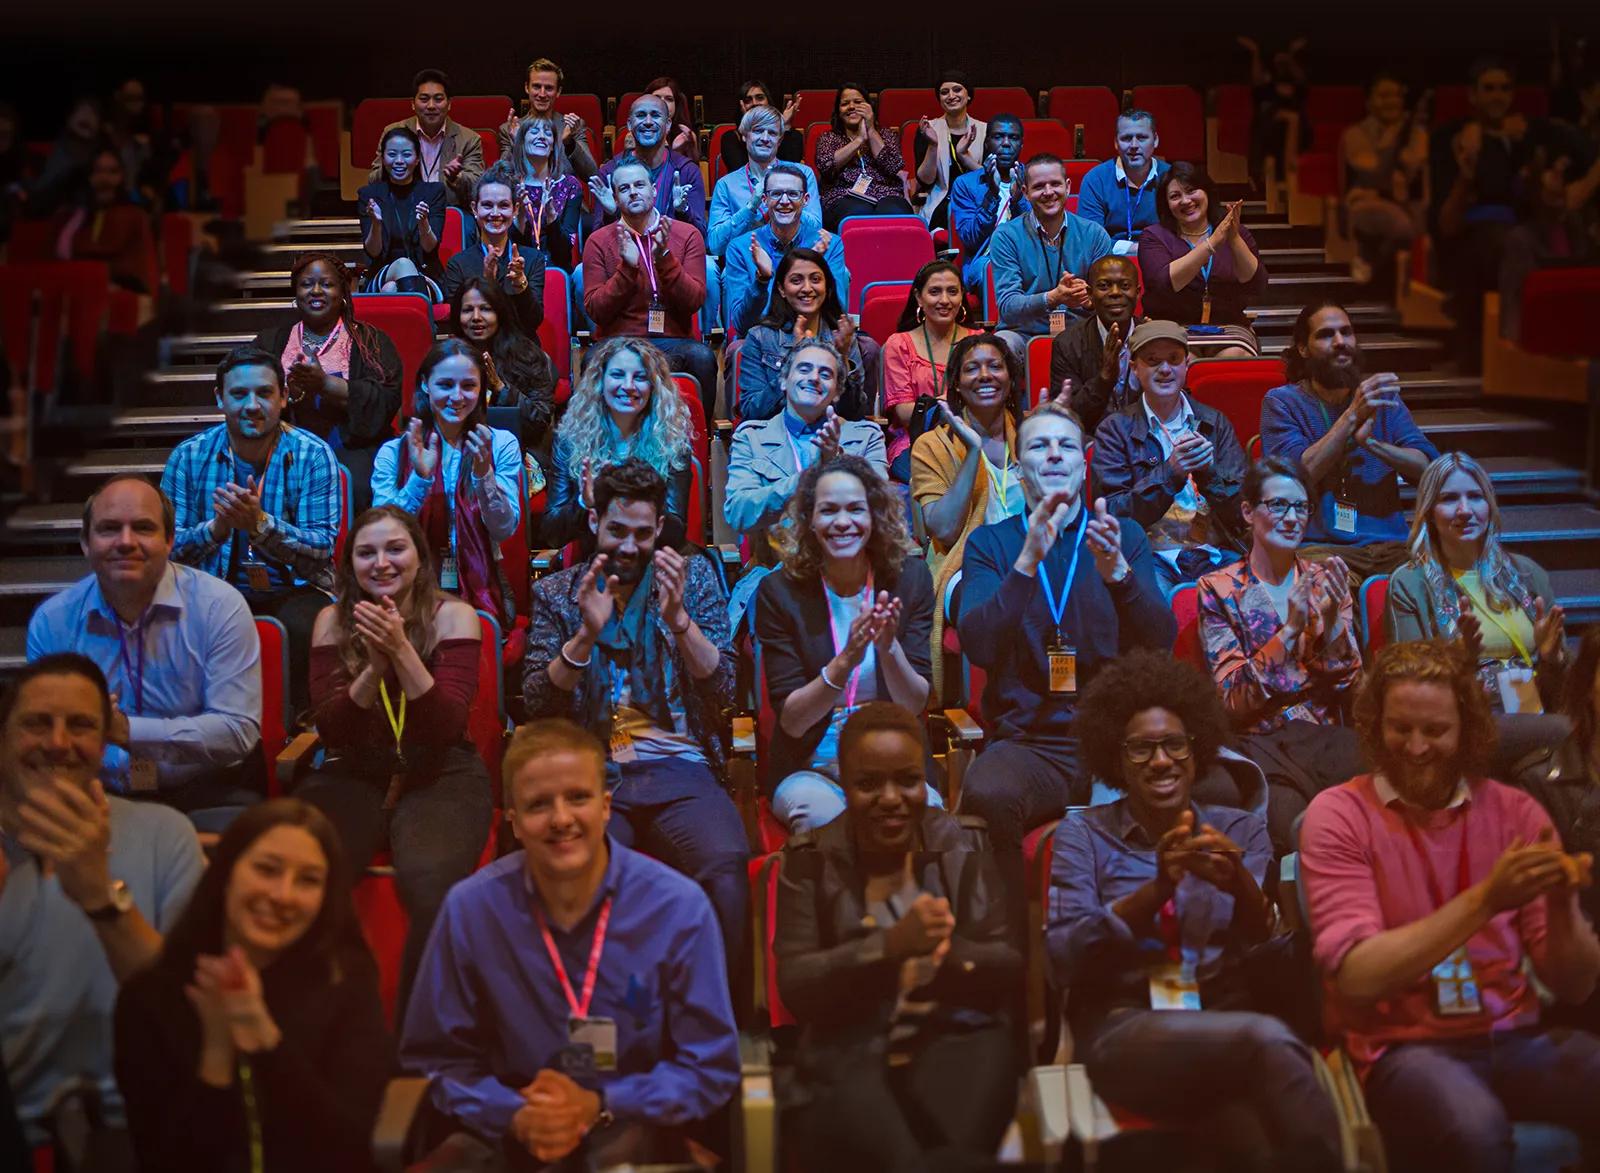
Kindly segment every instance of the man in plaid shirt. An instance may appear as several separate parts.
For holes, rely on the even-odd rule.
[[[333,450],[316,435],[280,421],[288,399],[279,358],[255,346],[242,346],[229,353],[218,366],[215,393],[225,421],[183,441],[169,457],[160,484],[176,508],[176,533],[172,559],[221,577],[239,589],[253,614],[279,618],[288,633],[292,701],[297,712],[306,706],[310,638],[318,612],[331,601],[334,548],[344,507],[339,472]]]

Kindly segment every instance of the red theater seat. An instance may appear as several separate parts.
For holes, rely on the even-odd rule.
[[[1531,353],[1562,358],[1600,359],[1600,267],[1539,269],[1529,274],[1524,283],[1520,346]]]
[[[881,345],[895,332],[911,286],[909,281],[880,281],[863,290],[860,314],[862,331]]]
[[[1267,391],[1288,381],[1280,358],[1243,358],[1239,359],[1206,359],[1191,363],[1186,386],[1197,399],[1219,410],[1232,425],[1242,447],[1260,432],[1261,405]]]
[[[1084,131],[1084,154],[1089,157],[1110,158],[1115,152],[1115,124],[1119,108],[1118,99],[1109,88],[1099,86],[1055,86],[1048,91],[1045,115],[1063,124],[1070,134],[1081,124]]]
[[[925,223],[917,216],[849,216],[842,221],[839,228],[846,266],[851,275],[850,304],[845,308],[852,313],[860,312],[862,292],[866,286],[878,281],[910,280],[924,264],[934,259],[933,239]]]
[[[414,293],[370,293],[352,295],[355,318],[383,330],[395,344],[402,362],[402,404],[399,415],[402,420],[409,416],[409,404],[416,385],[417,373],[422,359],[433,343],[434,331],[430,305],[426,296]]]
[[[971,116],[986,122],[1001,114],[1010,114],[1023,119],[1030,119],[1036,111],[1035,99],[1026,88],[1014,87],[979,87],[973,91],[969,112]]]
[[[897,127],[909,122],[915,122],[924,115],[933,118],[941,116],[942,110],[937,94],[932,86],[905,88],[886,88],[879,93],[876,114],[877,124],[882,127]]]
[[[1133,91],[1133,107],[1151,112],[1155,116],[1161,142],[1159,152],[1163,158],[1203,163],[1205,155],[1205,133],[1203,104],[1199,93],[1189,86],[1175,85],[1136,86]]]
[[[1214,111],[1218,122],[1217,145],[1220,150],[1235,155],[1249,155],[1254,109],[1250,86],[1242,84],[1218,85],[1214,91]],[[1166,145],[1164,140],[1159,153],[1166,154]]]
[[[569,277],[565,271],[552,265],[546,267],[543,300],[544,315],[537,333],[540,344],[552,361],[558,378],[553,396],[558,407],[566,402],[571,392],[571,331]]]
[[[1359,599],[1361,620],[1364,631],[1363,648],[1369,659],[1387,644],[1387,636],[1384,619],[1389,581],[1389,575],[1378,575],[1367,578],[1361,585]]]
[[[1024,137],[1020,158],[1024,162],[1036,154],[1045,153],[1054,154],[1066,160],[1074,157],[1074,135],[1072,130],[1053,119],[1025,119],[1023,123]]]
[[[277,618],[257,616],[254,621],[260,643],[262,706],[260,717],[260,748],[265,759],[268,784],[268,797],[277,797],[281,792],[275,768],[276,759],[287,742],[287,724],[293,715],[289,694],[289,665],[286,629]]]
[[[1198,589],[1196,583],[1184,583],[1177,588],[1169,599],[1169,605],[1177,626],[1177,632],[1173,647],[1173,658],[1190,662],[1202,670],[1209,672],[1200,632],[1198,606]]]

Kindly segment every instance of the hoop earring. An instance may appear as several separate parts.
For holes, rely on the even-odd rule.
[[[917,305],[915,313],[916,320],[920,323],[924,320],[925,314],[923,307],[919,304]]]

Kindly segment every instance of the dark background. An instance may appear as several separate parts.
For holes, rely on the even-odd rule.
[[[307,99],[407,95],[412,74],[423,65],[440,65],[459,94],[519,93],[524,67],[536,55],[561,62],[569,91],[619,95],[663,73],[675,75],[689,95],[704,94],[709,122],[732,119],[735,86],[747,76],[761,77],[779,91],[857,80],[870,88],[927,84],[943,65],[964,68],[978,85],[1104,84],[1118,90],[1144,82],[1187,82],[1200,87],[1247,79],[1247,57],[1232,38],[1249,32],[1268,50],[1301,33],[1312,39],[1306,57],[1313,84],[1357,83],[1378,66],[1396,68],[1415,83],[1462,82],[1468,61],[1487,50],[1509,57],[1526,83],[1547,81],[1553,26],[1567,36],[1600,33],[1600,5],[1558,2],[1499,4],[1286,2],[1278,4],[1139,3],[1135,0],[1062,0],[1054,4],[892,5],[803,0],[801,4],[745,4],[733,12],[684,1],[651,5],[474,0],[442,4],[182,3],[115,4],[24,0],[26,10],[5,17],[9,32],[0,43],[0,97],[19,106],[27,139],[51,138],[73,94],[104,93],[130,74],[144,79],[151,100],[254,101],[271,80],[296,85]],[[806,111],[805,121],[824,118],[827,111]]]

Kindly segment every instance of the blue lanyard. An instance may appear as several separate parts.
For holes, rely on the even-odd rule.
[[[1207,258],[1201,269],[1203,283],[1208,287],[1210,277],[1215,259],[1214,250],[1209,250]],[[1212,226],[1208,226],[1204,240],[1208,240],[1212,234]],[[1190,244],[1191,251],[1197,246]]]
[[[133,711],[134,715],[142,715],[143,699],[143,685],[145,661],[144,627],[148,613],[147,611],[134,626],[133,631],[138,650],[137,671],[135,671],[129,654],[120,616],[116,617],[118,628],[120,658],[126,679],[134,684]]]
[[[1074,546],[1068,569],[1059,600],[1055,596],[1049,582],[1046,567],[1042,559],[1038,566],[1038,573],[1057,633],[1061,631],[1062,621],[1080,556],[1088,519],[1088,510],[1085,504],[1080,506],[1083,513],[1074,542]]]
[[[1150,173],[1144,182],[1135,189],[1124,173],[1124,187],[1126,206],[1127,239],[1134,240],[1134,213],[1144,189],[1155,176],[1155,165],[1152,160]]]

